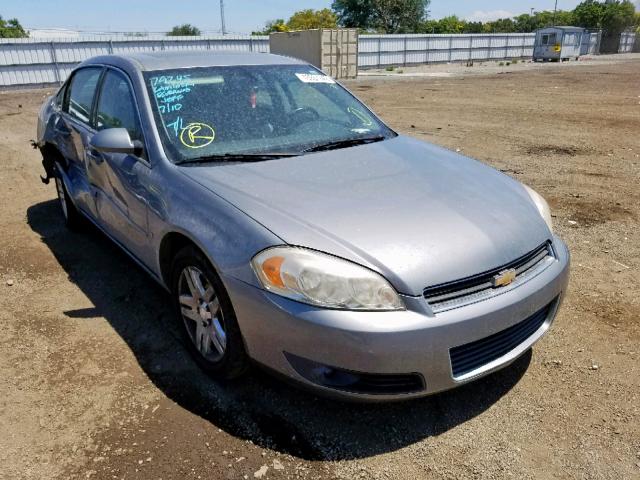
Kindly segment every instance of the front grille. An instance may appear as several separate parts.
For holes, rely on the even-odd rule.
[[[519,323],[485,338],[450,349],[450,358],[454,377],[460,377],[485,365],[503,356],[508,353],[530,337],[544,324],[556,300]]]
[[[509,263],[486,272],[458,280],[426,288],[423,292],[424,297],[436,313],[487,298],[508,287],[494,287],[493,280],[495,276],[506,270],[514,269],[516,274],[515,280],[509,286],[514,286],[523,283],[543,269],[549,264],[549,260],[553,258],[553,252],[550,242],[545,242],[544,244],[523,256]]]

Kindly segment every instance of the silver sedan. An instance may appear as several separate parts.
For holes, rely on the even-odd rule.
[[[90,221],[114,241],[173,296],[175,314],[196,362],[214,377],[226,379],[240,376],[253,361],[321,393],[361,400],[390,400],[422,396],[457,386],[509,365],[546,333],[554,319],[567,287],[569,264],[568,247],[553,233],[550,208],[534,190],[473,159],[394,132],[346,89],[314,67],[294,59],[265,54],[151,53],[95,57],[78,66],[57,93],[45,101],[39,117],[37,146],[42,150],[46,179],[54,178],[65,222],[74,229]]]

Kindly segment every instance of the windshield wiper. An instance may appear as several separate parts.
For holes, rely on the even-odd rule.
[[[381,135],[377,136],[353,138],[340,140],[323,144],[317,145],[302,151],[305,153],[323,151],[331,150],[366,144],[373,143],[385,140],[388,137]]]
[[[275,152],[271,153],[229,153],[218,155],[210,155],[186,159],[175,162],[176,165],[197,164],[223,162],[257,162],[281,158],[298,156],[298,153],[280,152]]]

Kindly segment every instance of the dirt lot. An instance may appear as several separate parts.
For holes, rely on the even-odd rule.
[[[205,479],[286,478],[402,479],[407,478],[640,478],[640,59],[570,68],[560,65],[512,73],[456,78],[360,79],[349,86],[397,130],[475,156],[539,190],[554,207],[556,230],[569,243],[573,256],[571,290],[551,334],[512,367],[457,390],[417,401],[388,405],[353,405],[320,400],[257,371],[237,385],[220,385],[202,374],[188,358],[170,318],[167,297],[146,275],[97,232],[72,234],[63,229],[53,187],[40,184],[39,154],[27,144],[35,135],[35,116],[46,91],[0,93],[0,477],[8,479],[91,478]]]

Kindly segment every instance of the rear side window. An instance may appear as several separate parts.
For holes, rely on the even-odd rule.
[[[63,105],[66,94],[67,88],[67,84],[66,84],[61,87],[59,91],[56,95],[53,103],[57,108],[61,109]]]
[[[96,89],[102,70],[101,68],[85,68],[76,72],[73,77],[70,86],[68,103],[65,110],[69,115],[86,124],[90,124],[91,113],[91,109]]]
[[[142,135],[138,116],[135,105],[135,100],[128,81],[121,73],[111,70],[107,70],[102,86],[98,102],[96,119],[97,123],[97,129],[102,130],[110,128],[126,128],[132,140],[142,140]]]

